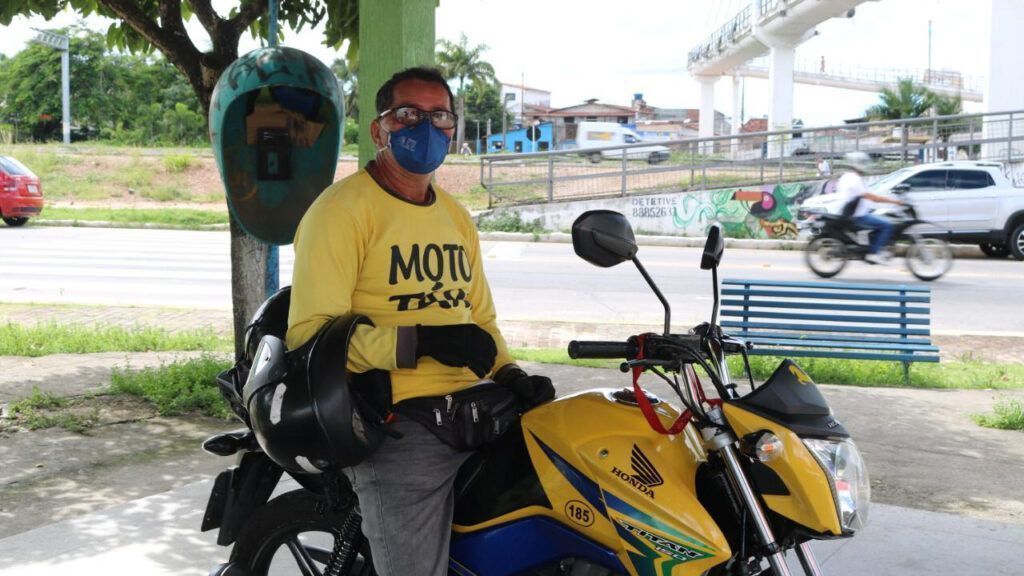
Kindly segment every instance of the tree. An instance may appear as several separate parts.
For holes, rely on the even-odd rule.
[[[503,118],[508,121],[510,116],[502,104],[500,86],[497,82],[490,83],[478,82],[470,85],[466,92],[465,101],[465,109],[466,119],[472,122],[473,129],[471,133],[474,138],[479,140],[485,136],[482,132],[486,127],[487,120],[490,120],[492,127],[501,127]]]
[[[201,144],[207,137],[198,100],[182,76],[161,57],[123,54],[108,50],[102,34],[81,28],[54,31],[70,36],[70,60],[72,120],[77,124],[96,131],[104,138],[127,144],[145,144],[164,143],[180,145]],[[36,44],[32,44],[0,64],[0,116],[13,124],[29,126],[43,139],[60,138],[61,96],[61,68],[59,52]],[[175,111],[179,105],[187,107],[188,112],[200,119],[183,124],[177,122],[172,133],[161,129],[161,122],[168,110]]]
[[[484,44],[469,48],[467,37],[463,33],[458,44],[442,39],[437,42],[438,50],[436,56],[436,60],[442,71],[447,78],[458,82],[456,97],[456,112],[458,119],[456,151],[461,149],[465,136],[465,112],[466,80],[473,84],[482,83],[492,83],[496,81],[495,72],[493,66],[485,61],[481,60],[481,54],[489,48]]]
[[[925,115],[933,104],[935,95],[925,87],[915,84],[912,78],[903,78],[898,81],[896,88],[883,88],[879,94],[880,102],[868,108],[865,113],[869,118],[876,120],[887,120],[909,118],[916,118]]]
[[[350,63],[347,59],[339,58],[334,60],[330,67],[337,78],[343,94],[345,107],[346,117],[358,120],[358,60]]]
[[[204,117],[208,117],[213,89],[223,70],[238,57],[238,46],[241,35],[246,32],[266,38],[268,26],[268,0],[242,0],[226,19],[213,10],[212,0],[57,0],[6,0],[0,4],[0,24],[9,25],[14,17],[41,15],[48,19],[68,7],[83,16],[95,14],[116,20],[107,30],[107,40],[113,46],[139,53],[147,53],[156,48],[185,77],[199,101]],[[245,234],[235,219],[231,218],[231,254],[235,354],[243,352],[245,327],[264,297],[265,263],[268,246]],[[281,0],[278,19],[296,32],[316,25],[326,18],[325,44],[336,47],[349,40],[349,57],[354,59],[358,51],[358,0]],[[209,37],[210,50],[200,50],[189,36],[184,21],[193,17],[198,20]]]

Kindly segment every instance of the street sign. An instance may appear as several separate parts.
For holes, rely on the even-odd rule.
[[[526,137],[532,141],[536,141],[541,138],[541,131],[539,126],[529,126],[526,131]]]

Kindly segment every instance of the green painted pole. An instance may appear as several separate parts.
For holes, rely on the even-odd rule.
[[[375,98],[377,90],[394,73],[407,67],[419,65],[433,65],[435,45],[435,12],[438,0],[359,0],[359,134],[359,165],[363,166],[375,156],[375,147],[370,136],[370,123],[376,115]]]

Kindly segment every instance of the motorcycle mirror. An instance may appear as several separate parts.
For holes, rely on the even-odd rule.
[[[707,270],[715,268],[720,264],[724,248],[724,241],[721,234],[721,227],[717,224],[713,224],[708,234],[701,262],[701,269]]]
[[[611,267],[628,260],[634,260],[638,249],[633,231],[627,219],[620,213],[608,210],[594,210],[583,213],[572,225],[572,240],[575,253],[587,262],[602,267]]]

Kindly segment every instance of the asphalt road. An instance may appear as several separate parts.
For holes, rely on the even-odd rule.
[[[0,301],[217,308],[230,308],[229,236],[227,232],[37,227],[0,228]],[[484,242],[485,267],[501,318],[660,324],[663,318],[660,305],[639,274],[629,263],[610,269],[597,268],[577,258],[568,244],[517,242]],[[976,333],[1024,335],[1024,309],[1020,304],[1024,279],[1024,263],[1011,260],[960,259],[946,276],[929,284],[933,291],[933,329],[940,333]],[[699,269],[699,249],[641,246],[639,256],[672,305],[673,325],[677,330],[707,318],[712,303],[710,274]],[[725,252],[721,277],[806,281],[819,280],[806,268],[800,252],[732,249]],[[905,268],[901,258],[883,267],[854,262],[836,279],[840,281],[920,284]],[[293,257],[290,245],[280,250],[282,284],[289,284]]]

